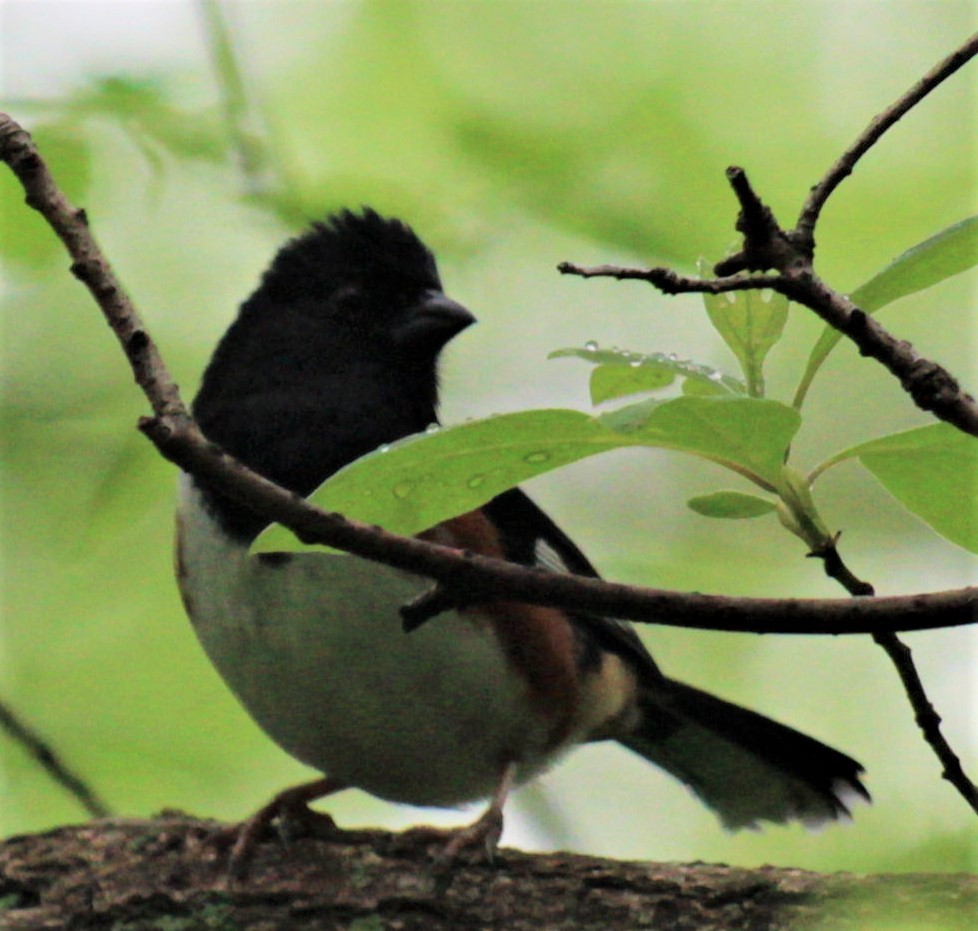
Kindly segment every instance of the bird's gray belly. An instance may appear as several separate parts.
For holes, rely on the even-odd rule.
[[[490,626],[454,613],[440,616],[409,635],[403,632],[397,607],[423,591],[425,582],[363,559],[326,553],[275,554],[271,557],[249,555],[242,547],[228,547],[192,489],[185,490],[181,509],[179,553],[181,587],[201,643],[220,674],[258,724],[288,753],[334,778],[390,800],[415,804],[451,805],[490,795],[505,762],[522,759],[524,778],[538,768],[547,728],[527,702],[525,681],[509,669]]]

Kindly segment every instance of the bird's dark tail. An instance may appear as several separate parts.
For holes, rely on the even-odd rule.
[[[681,683],[666,678],[642,689],[639,702],[643,719],[634,732],[621,740],[625,745],[684,782],[718,816],[726,828],[756,827],[760,821],[780,823],[796,820],[812,826],[848,816],[851,802],[869,799],[869,793],[858,779],[863,767],[853,759],[780,723]]]

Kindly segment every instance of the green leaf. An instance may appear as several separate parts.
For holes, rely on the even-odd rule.
[[[610,449],[640,445],[673,449],[698,455],[719,463],[769,488],[779,482],[781,460],[801,420],[796,411],[774,401],[684,397],[663,401],[644,402],[598,417],[562,409],[527,411],[486,418],[413,436],[367,455],[336,473],[309,497],[318,506],[404,535],[414,534],[475,507],[529,478]],[[304,550],[304,546],[285,528],[275,524],[259,536],[252,548],[256,552]]]
[[[589,387],[592,403],[596,405],[605,401],[648,391],[654,391],[672,384],[675,380],[675,374],[663,368],[614,364],[598,365],[592,370],[589,383]]]
[[[470,422],[411,437],[368,455],[339,471],[310,496],[311,501],[321,507],[405,535],[421,532],[448,518],[472,510],[503,491],[531,477],[605,450],[635,444],[586,414],[577,411],[556,409],[519,412]],[[253,546],[255,552],[305,549],[286,528],[276,525],[262,533]]]
[[[686,503],[690,509],[703,516],[722,519],[744,519],[757,517],[773,512],[776,508],[776,502],[761,497],[736,491],[726,490],[690,498]]]
[[[961,273],[978,264],[978,216],[973,216],[950,226],[928,239],[907,250],[851,294],[852,301],[866,313],[872,314],[895,300],[930,287],[945,279]],[[793,402],[795,407],[801,406],[815,376],[829,354],[843,336],[834,328],[827,326],[812,350]]]
[[[942,536],[969,551],[978,553],[978,440],[945,423],[940,423],[887,436],[861,444],[839,453],[817,470],[820,475],[828,466],[856,457],[903,506],[923,520]]]
[[[738,380],[705,365],[657,352],[646,354],[617,349],[603,349],[586,345],[583,349],[567,348],[552,351],[547,358],[581,358],[598,366],[592,373],[590,384],[591,399],[595,405],[614,398],[660,389],[672,384],[676,377],[684,379],[683,392],[688,394],[741,396],[746,393],[746,387]]]
[[[703,294],[706,311],[712,323],[740,362],[751,397],[762,397],[764,393],[763,362],[769,351],[781,338],[788,315],[788,299],[781,294],[767,290]]]
[[[686,396],[666,401],[650,400],[637,403],[598,417],[601,422],[640,444],[681,450],[709,459],[735,471],[770,490],[778,487],[782,480],[782,467],[790,444],[801,423],[800,415],[793,409],[777,401],[751,398],[731,398]]]

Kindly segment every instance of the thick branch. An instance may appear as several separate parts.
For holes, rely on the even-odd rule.
[[[923,78],[899,100],[876,119],[812,190],[794,230],[784,231],[751,186],[742,168],[728,168],[727,177],[741,206],[736,226],[743,236],[742,250],[715,265],[716,280],[709,282],[683,278],[669,269],[608,269],[586,270],[564,262],[559,268],[588,276],[603,274],[649,281],[665,293],[730,290],[725,283],[740,272],[775,270],[762,283],[755,277],[744,277],[746,288],[772,288],[808,308],[856,344],[862,354],[881,362],[899,381],[918,407],[978,438],[978,405],[950,373],[934,361],[922,358],[908,342],[895,339],[878,322],[826,285],[814,272],[815,224],[828,197],[858,161],[895,121],[978,52],[977,34]],[[940,719],[926,696],[909,651],[890,630],[874,636],[895,665],[922,732],[942,764],[944,777],[951,782],[972,808],[978,813],[978,790],[963,771],[959,761],[940,731]],[[818,554],[824,561],[826,571],[855,596],[873,595],[873,587],[855,577],[844,565],[832,541]],[[860,597],[859,604],[874,603]]]
[[[826,200],[859,160],[904,114],[978,53],[978,33],[928,73],[889,108],[875,118],[867,129],[812,189],[794,230],[782,230],[771,211],[751,187],[743,168],[730,167],[726,176],[741,206],[736,226],[744,238],[741,251],[716,264],[714,271],[718,278],[707,280],[687,278],[668,268],[639,269],[605,265],[589,268],[563,261],[558,267],[561,272],[588,278],[600,276],[647,281],[666,294],[744,290],[772,288],[814,311],[823,320],[856,343],[861,353],[882,363],[899,381],[918,407],[978,438],[978,404],[939,363],[920,356],[910,343],[894,337],[874,319],[820,280],[813,267],[815,225]],[[735,277],[739,272],[773,270],[780,274],[739,278]]]
[[[898,339],[891,334],[873,317],[854,305],[851,300],[828,287],[810,268],[789,271],[768,286],[814,311],[820,318],[854,342],[862,355],[875,359],[896,377],[917,406],[973,436],[978,437],[978,405],[949,372],[936,362],[922,357],[908,341]]]
[[[873,633],[879,631],[931,629],[975,623],[978,617],[978,588],[877,599],[870,603],[831,599],[750,599],[664,591],[533,570],[511,563],[474,556],[416,539],[405,538],[324,512],[250,471],[207,441],[192,422],[157,350],[124,291],[116,281],[90,233],[82,211],[75,211],[56,187],[27,133],[7,115],[0,114],[0,157],[12,164],[28,194],[27,202],[41,211],[66,245],[76,265],[83,255],[93,272],[84,280],[127,350],[128,359],[157,416],[144,421],[141,427],[167,457],[188,472],[219,482],[225,490],[269,518],[290,527],[306,542],[318,542],[437,580],[450,592],[461,592],[469,602],[507,598],[686,628],[772,633]]]
[[[978,879],[964,874],[851,876],[766,867],[751,869],[705,864],[630,863],[564,853],[530,855],[502,848],[494,865],[455,863],[447,870],[436,865],[420,831],[394,835],[378,831],[338,832],[328,839],[295,838],[287,849],[274,837],[261,844],[246,889],[225,889],[223,861],[212,848],[224,825],[175,815],[153,820],[111,820],[0,842],[0,889],[4,890],[2,926],[9,931],[67,928],[233,928],[245,931],[273,928],[314,931],[325,928],[384,927],[446,931],[467,928],[505,928],[510,931],[601,931],[611,928],[653,928],[662,931],[758,931],[829,926],[839,931],[894,927],[907,914],[926,915],[928,928],[968,927],[978,903]]]
[[[957,626],[978,622],[978,587],[938,593],[854,601],[847,599],[778,599],[740,598],[643,588],[586,577],[559,574],[450,549],[415,538],[405,538],[316,508],[300,497],[259,476],[209,442],[189,418],[147,419],[140,426],[166,457],[186,471],[219,484],[223,491],[294,531],[304,543],[321,543],[438,581],[450,594],[458,593],[466,603],[499,600],[514,600],[684,628],[782,634],[847,634]]]

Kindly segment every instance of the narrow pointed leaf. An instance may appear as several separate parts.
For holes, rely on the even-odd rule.
[[[949,227],[907,250],[851,294],[852,301],[865,312],[871,314],[900,298],[928,288],[948,278],[961,273],[978,264],[978,216],[972,216]],[[794,405],[800,408],[816,374],[843,335],[827,325],[812,350],[796,394]]]

